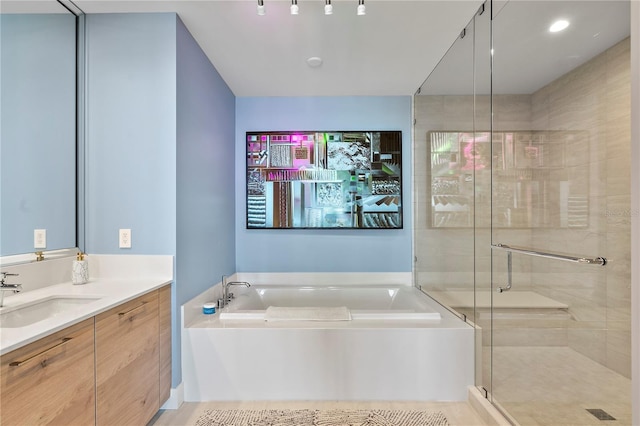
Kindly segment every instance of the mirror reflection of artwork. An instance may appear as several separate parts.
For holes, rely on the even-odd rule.
[[[496,141],[491,145],[488,140],[488,134],[481,134],[474,138],[472,134],[469,136],[461,138],[459,151],[460,153],[460,170],[488,170],[492,168],[502,168],[503,162],[503,154],[502,143]]]
[[[395,229],[402,228],[402,177],[401,173],[402,153],[402,135],[400,131],[360,131],[338,132],[307,131],[303,132],[247,132],[247,228],[382,228]]]
[[[442,227],[471,227],[474,222],[473,213],[485,211],[492,216],[494,226],[506,228],[555,227],[562,228],[588,226],[589,138],[585,131],[529,131],[495,132],[434,131],[428,133],[430,157],[430,193],[431,203],[430,226],[435,228]],[[570,150],[572,166],[568,172],[566,157]],[[483,217],[476,216],[475,226],[483,226]],[[493,191],[488,190],[490,181],[493,181]]]

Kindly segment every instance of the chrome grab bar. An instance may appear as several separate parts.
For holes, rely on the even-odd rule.
[[[544,252],[523,248],[510,246],[498,243],[500,244],[492,244],[491,247],[497,249],[504,250],[510,252],[515,252],[534,256],[559,260],[572,262],[582,264],[592,264],[605,266],[607,262],[607,259],[603,257],[590,258],[578,257],[555,253]]]

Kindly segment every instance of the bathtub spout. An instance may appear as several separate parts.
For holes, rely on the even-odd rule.
[[[241,285],[246,287],[250,287],[250,284],[247,282],[236,281],[226,282],[226,276],[223,275],[222,278],[223,302],[223,306],[225,306],[234,298],[233,293],[229,293],[229,287],[233,285]]]

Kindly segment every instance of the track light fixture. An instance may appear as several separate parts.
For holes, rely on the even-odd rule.
[[[324,11],[325,15],[332,15],[333,13],[333,7],[331,3],[331,0],[325,0],[325,2]]]
[[[266,10],[264,4],[264,0],[257,0],[257,14],[261,16],[266,14]],[[325,0],[324,13],[326,15],[333,15],[333,6],[331,0]],[[358,16],[366,15],[366,8],[363,0],[358,0],[357,13]],[[298,0],[291,0],[290,13],[292,15],[298,15],[299,11]]]

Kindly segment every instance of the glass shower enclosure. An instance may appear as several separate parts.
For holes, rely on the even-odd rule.
[[[510,421],[524,425],[595,424],[615,418],[620,424],[631,424],[630,181],[630,101],[629,2],[617,1],[485,2],[414,96],[415,284],[423,291],[475,326],[476,385]],[[564,31],[548,31],[558,19],[570,23]]]

